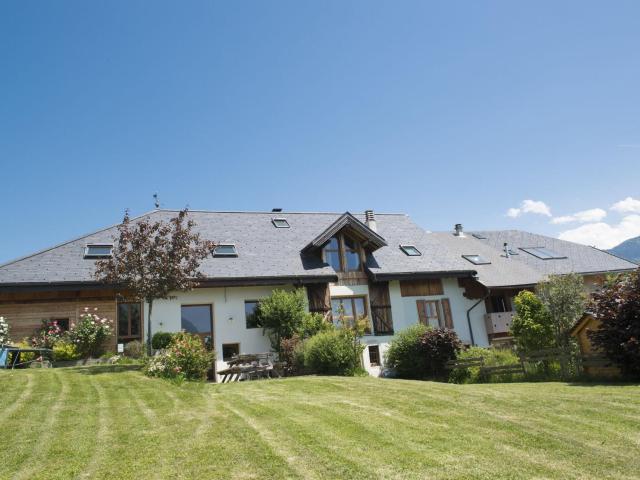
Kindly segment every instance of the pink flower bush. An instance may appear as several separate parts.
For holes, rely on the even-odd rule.
[[[112,335],[113,331],[112,321],[106,318],[102,318],[96,313],[90,313],[88,308],[85,308],[83,313],[77,323],[71,325],[69,332],[67,333],[69,340],[73,343],[80,354],[85,358],[92,356],[97,356],[101,353],[104,344],[107,338]]]
[[[148,376],[165,378],[193,380],[200,381],[205,379],[208,371],[212,367],[215,356],[214,352],[208,351],[205,347],[200,337],[182,331],[181,333],[175,334],[167,348],[156,355],[147,359],[144,370]]]

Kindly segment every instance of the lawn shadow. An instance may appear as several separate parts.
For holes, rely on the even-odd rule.
[[[143,366],[136,364],[132,364],[128,365],[98,365],[88,366],[68,367],[69,370],[82,375],[97,375],[107,373],[113,373],[131,371],[136,371],[140,370]]]

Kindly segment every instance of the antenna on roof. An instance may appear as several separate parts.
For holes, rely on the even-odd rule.
[[[156,209],[159,209],[160,207],[160,203],[158,198],[158,194],[157,192],[153,194],[154,201],[154,205]]]

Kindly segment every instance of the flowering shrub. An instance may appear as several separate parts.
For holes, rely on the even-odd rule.
[[[181,332],[173,336],[167,348],[155,356],[148,358],[145,364],[144,371],[148,376],[166,378],[174,378],[201,381],[205,379],[208,371],[211,367],[215,356],[214,352],[208,351],[199,336],[191,334],[185,332]]]
[[[60,341],[64,333],[56,321],[51,321],[44,319],[42,322],[40,329],[36,331],[36,334],[30,339],[31,343],[34,347],[51,349],[59,341]]]
[[[0,345],[9,343],[9,326],[8,324],[3,317],[0,316]]]
[[[78,360],[80,356],[75,345],[74,344],[64,340],[59,340],[53,347],[53,353],[54,361],[67,361]]]
[[[98,357],[103,347],[104,342],[113,333],[112,321],[106,318],[101,318],[95,313],[90,313],[86,307],[84,312],[81,316],[77,324],[72,324],[68,333],[68,338],[75,346],[79,354],[84,358],[88,358],[91,356]]]

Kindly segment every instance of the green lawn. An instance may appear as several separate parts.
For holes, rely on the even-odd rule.
[[[592,386],[552,383],[538,384],[458,385],[366,378],[310,377],[220,385],[204,384],[175,385],[162,380],[146,378],[136,371],[111,371],[115,367],[0,371],[0,478],[22,479],[231,478],[550,478],[569,479],[640,478],[640,386]]]

